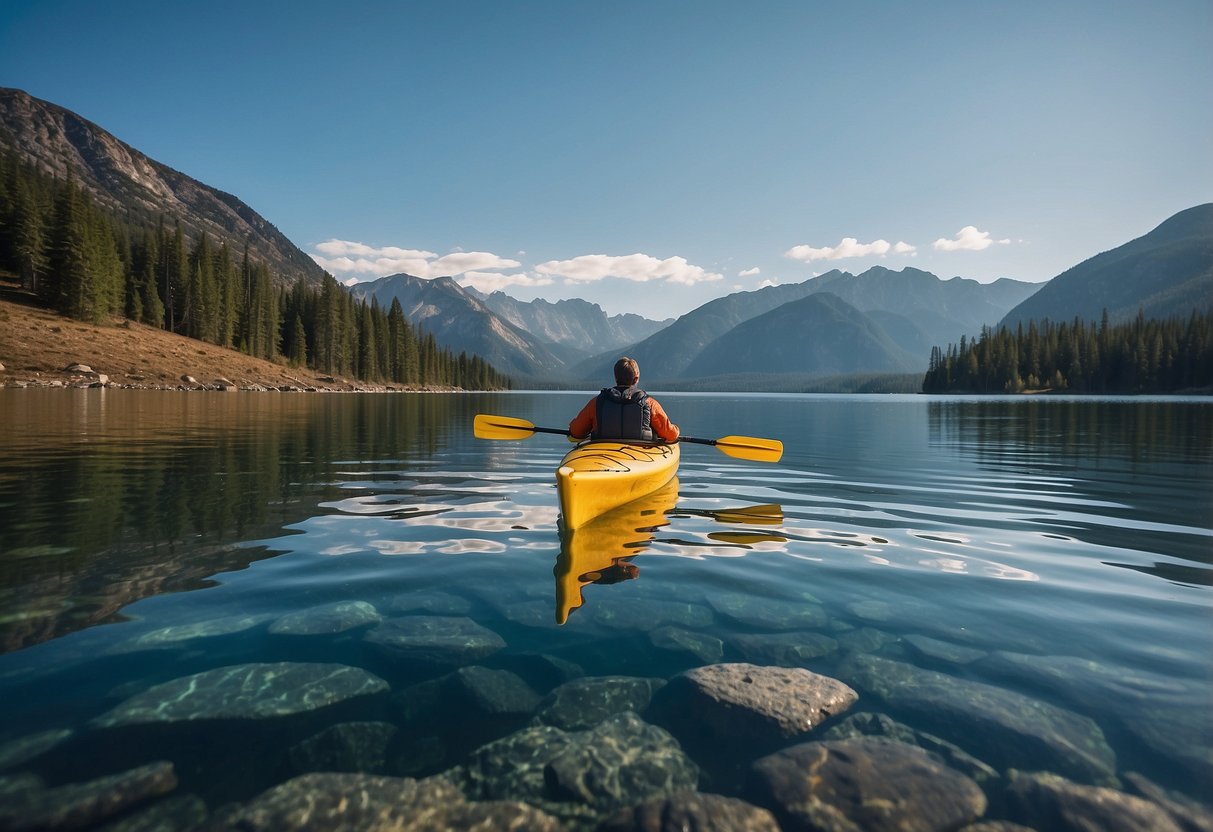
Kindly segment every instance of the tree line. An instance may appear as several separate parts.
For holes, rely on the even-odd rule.
[[[974,393],[1014,393],[1030,390],[1071,391],[1085,393],[1160,393],[1213,387],[1213,310],[1195,311],[1186,319],[1147,319],[1140,311],[1134,321],[1112,325],[1106,311],[1098,324],[1081,320],[1020,324],[1016,329],[984,327],[978,339],[961,338],[959,345],[933,348],[922,386],[923,393],[969,392]]]
[[[115,315],[261,358],[376,383],[452,386],[468,389],[508,389],[511,380],[477,355],[454,354],[408,322],[397,299],[385,311],[376,299],[359,301],[327,273],[318,289],[299,279],[290,288],[279,285],[267,265],[251,258],[247,242],[240,253],[203,232],[189,240],[179,223],[161,215],[153,222],[130,221],[105,210],[70,176],[64,180],[43,173],[11,151],[0,152],[0,267],[12,272],[49,307],[76,319],[100,323]]]

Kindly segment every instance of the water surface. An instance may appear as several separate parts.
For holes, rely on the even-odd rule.
[[[273,623],[293,613],[340,601],[365,601],[387,616],[455,609],[504,638],[505,647],[480,663],[517,672],[542,694],[554,684],[553,661],[572,663],[587,675],[669,676],[713,660],[796,665],[843,679],[854,651],[1024,695],[1093,720],[1115,754],[1117,772],[1138,771],[1167,786],[1201,796],[1213,767],[1210,709],[1213,464],[1213,402],[1195,399],[983,398],[664,394],[661,402],[686,433],[702,437],[743,434],[783,439],[787,452],[777,466],[737,460],[702,446],[684,446],[678,481],[664,491],[573,535],[560,533],[553,472],[568,442],[543,434],[523,442],[485,442],[471,436],[475,413],[502,413],[561,428],[587,397],[568,393],[326,395],[0,390],[0,650],[1,745],[37,732],[70,728],[73,740],[19,765],[57,783],[88,779],[164,755],[153,736],[119,752],[96,753],[97,717],[155,684],[211,669],[255,662],[330,662],[367,669],[399,691],[450,670],[392,661],[365,639],[369,626],[302,638],[273,633]],[[214,804],[247,797],[293,774],[271,732],[256,776],[225,776],[222,756],[204,748],[182,773],[183,786]],[[396,739],[397,752],[414,761],[389,773],[430,774],[462,761],[454,723]],[[672,626],[719,645],[720,654],[669,647],[653,631]],[[763,621],[761,609],[820,608],[809,624]],[[371,714],[343,713],[342,719],[384,717],[382,703]],[[731,614],[723,597],[752,605]]]

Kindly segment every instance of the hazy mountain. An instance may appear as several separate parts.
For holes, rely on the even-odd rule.
[[[324,270],[264,218],[236,197],[210,187],[142,154],[95,124],[70,111],[12,88],[0,88],[0,144],[44,171],[63,178],[70,174],[102,204],[128,220],[154,225],[162,214],[169,225],[178,220],[189,237],[196,239],[204,229],[215,242],[227,242],[235,257],[240,257],[247,239],[251,256],[266,263],[282,283],[291,284],[300,276],[312,285],[320,282]]]
[[[716,299],[690,312],[656,334],[623,350],[640,362],[644,376],[652,380],[680,378],[708,345],[739,325],[782,306],[817,293],[829,292],[864,314],[885,331],[895,346],[919,359],[911,369],[926,369],[932,346],[959,340],[960,335],[976,335],[983,325],[995,325],[1010,308],[1040,289],[1040,285],[1005,279],[987,285],[961,278],[943,280],[927,272],[910,268],[897,272],[876,266],[857,276],[837,269],[798,284],[779,285]],[[613,354],[604,353],[573,366],[571,373],[578,378],[597,378],[608,372]]]
[[[1040,292],[1013,308],[1002,321],[1003,325],[1013,327],[1020,323],[1047,318],[1056,321],[1070,320],[1077,316],[1085,320],[1100,320],[1105,308],[1112,322],[1133,319],[1141,309],[1148,318],[1165,318],[1188,315],[1194,308],[1207,309],[1213,301],[1213,202],[1190,208],[1173,216],[1145,235],[1080,263],[1054,278]]]
[[[683,376],[692,377],[752,372],[781,374],[794,373],[818,376],[855,373],[916,371],[922,363],[919,358],[898,347],[880,325],[856,308],[830,292],[818,292],[796,301],[789,302],[740,324],[705,347],[686,369]]]
[[[498,370],[512,375],[543,376],[561,372],[565,361],[545,343],[496,314],[479,298],[449,277],[426,279],[404,274],[398,274],[350,287],[356,298],[375,298],[385,311],[390,308],[393,298],[399,299],[404,313],[411,324],[433,334],[439,344],[456,352],[464,351],[480,355]]]
[[[670,324],[674,320],[654,321],[635,314],[607,316],[599,305],[580,299],[560,300],[554,303],[540,298],[526,303],[499,291],[488,295],[469,290],[483,301],[487,307],[514,325],[545,342],[559,345],[566,354],[570,350],[575,350],[579,356],[610,350],[642,340]]]

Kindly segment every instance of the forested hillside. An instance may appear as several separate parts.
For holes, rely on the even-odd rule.
[[[105,210],[69,176],[65,181],[44,174],[9,150],[0,151],[0,267],[12,270],[48,306],[77,319],[101,322],[114,314],[258,357],[365,380],[411,385],[452,385],[475,390],[508,387],[509,380],[480,358],[439,348],[433,336],[415,329],[405,319],[398,303],[385,310],[375,302],[359,302],[327,274],[318,290],[298,279],[291,288],[280,287],[266,264],[251,257],[248,248],[234,253],[225,242],[216,245],[205,231],[191,240],[173,218],[162,216],[148,226],[120,218]]]
[[[1057,324],[1048,321],[1010,328],[984,329],[980,337],[941,349],[934,348],[922,388],[925,393],[969,392],[974,393],[1013,393],[1028,390],[1068,391],[1087,393],[1162,393],[1187,390],[1207,390],[1213,386],[1213,312],[1194,313],[1187,319],[1153,320],[1140,314],[1131,323],[1111,325],[1107,313],[1098,325],[1077,319]]]

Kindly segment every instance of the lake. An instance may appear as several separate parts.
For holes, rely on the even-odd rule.
[[[473,438],[473,415],[492,412],[563,428],[589,394],[244,394],[0,389],[0,702],[0,818],[37,817],[83,804],[84,826],[112,814],[160,819],[160,828],[193,828],[304,772],[339,771],[421,778],[446,772],[474,800],[525,800],[577,830],[674,786],[761,801],[749,764],[792,743],[885,735],[929,750],[935,763],[980,785],[985,816],[1030,820],[1078,794],[1007,783],[1023,772],[1051,771],[1083,787],[1146,796],[1177,811],[1199,812],[1213,778],[1213,603],[1213,400],[1176,398],[1141,399],[659,394],[669,415],[691,436],[750,435],[782,439],[786,455],[774,466],[732,458],[706,446],[685,445],[676,483],[569,535],[560,529],[553,472],[569,444],[559,435],[496,443]],[[848,684],[859,698],[812,732],[780,742],[695,722],[664,683],[698,667],[736,663],[807,670]],[[95,794],[122,795],[103,809]]]

